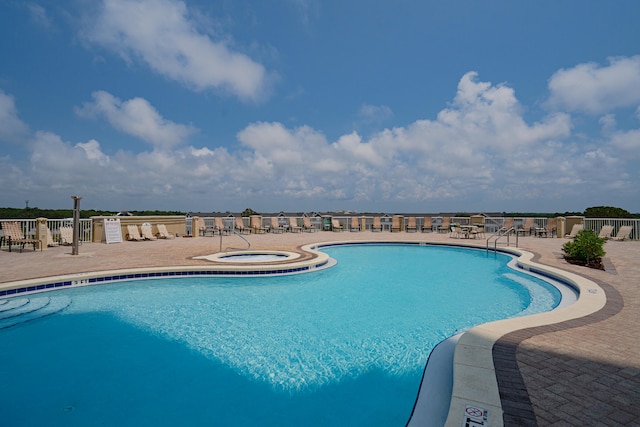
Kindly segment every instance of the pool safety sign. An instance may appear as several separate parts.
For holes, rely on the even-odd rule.
[[[119,218],[110,219],[106,218],[104,220],[104,229],[103,227],[104,232],[105,240],[107,244],[112,243],[118,243],[122,242],[122,236],[120,220]]]
[[[467,427],[488,426],[487,422],[488,412],[487,410],[479,407],[470,405],[466,405],[465,410],[464,418],[462,423],[463,427]]]

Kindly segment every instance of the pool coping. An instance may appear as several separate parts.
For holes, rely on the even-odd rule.
[[[578,300],[570,306],[552,311],[519,318],[496,321],[474,327],[461,336],[454,350],[453,390],[446,425],[460,426],[464,421],[467,407],[471,406],[486,410],[486,425],[503,425],[503,404],[497,377],[499,370],[495,367],[494,348],[499,339],[517,331],[551,325],[587,316],[600,310],[606,303],[606,293],[593,281],[568,271],[534,262],[534,253],[515,248],[501,247],[498,252],[514,255],[519,268],[548,276],[574,287],[578,293]],[[213,275],[253,276],[263,274],[290,274],[315,270],[324,266],[329,262],[329,256],[317,249],[329,246],[371,244],[394,245],[399,244],[459,247],[485,250],[485,246],[464,242],[450,243],[427,241],[407,241],[347,240],[320,242],[300,246],[298,250],[312,256],[306,259],[287,262],[250,264],[244,263],[227,263],[208,266],[174,266],[131,268],[90,272],[8,282],[0,284],[0,299],[67,286],[73,287],[127,280],[132,280],[159,277]]]

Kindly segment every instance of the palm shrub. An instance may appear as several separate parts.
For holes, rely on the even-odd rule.
[[[603,250],[603,246],[606,241],[595,234],[593,230],[587,229],[583,229],[577,233],[573,241],[566,242],[561,249],[565,253],[564,257],[568,260],[581,262],[587,265],[600,264],[603,256],[607,253]]]

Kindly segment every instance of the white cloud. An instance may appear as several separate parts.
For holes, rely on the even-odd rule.
[[[367,104],[363,104],[360,108],[358,115],[366,122],[373,122],[375,123],[385,121],[393,116],[393,112],[391,108],[385,105],[378,106]]]
[[[80,108],[76,109],[77,114],[84,117],[104,116],[111,125],[118,130],[142,139],[156,147],[165,149],[183,143],[187,137],[198,130],[193,127],[174,123],[163,118],[149,102],[141,98],[134,98],[124,102],[105,91],[99,91],[92,94],[94,101],[90,103],[86,103]]]
[[[38,4],[32,3],[28,3],[26,6],[29,12],[32,22],[38,26],[44,29],[48,30],[53,28],[53,23],[51,19],[48,15],[46,9],[42,6]]]
[[[508,209],[519,201],[540,212],[552,203],[562,211],[570,200],[590,200],[592,194],[623,194],[624,200],[637,195],[640,130],[620,132],[614,129],[601,140],[586,139],[580,134],[572,135],[572,125],[567,114],[553,113],[534,123],[526,123],[513,88],[480,81],[475,73],[468,73],[460,79],[456,96],[434,119],[419,120],[406,126],[385,129],[366,138],[353,131],[330,141],[322,131],[306,126],[292,128],[278,122],[257,122],[249,124],[237,134],[242,149],[231,152],[221,147],[199,147],[164,144],[162,149],[143,152],[120,151],[106,156],[97,140],[73,144],[52,133],[38,131],[33,138],[30,165],[17,170],[9,168],[15,180],[11,186],[34,200],[39,196],[65,198],[73,194],[90,196],[104,207],[200,210],[239,210],[249,207],[259,210],[318,209],[347,208],[378,210],[440,210],[455,203],[473,211],[477,205],[496,210]],[[175,133],[175,124],[169,126],[145,100],[123,102],[103,91],[78,112],[105,116],[116,127],[149,139],[160,133]],[[12,159],[0,158],[0,166],[9,167]],[[613,116],[601,119],[605,126],[614,122]],[[141,130],[135,123],[148,123]],[[9,185],[3,176],[0,182]]]
[[[156,72],[171,79],[178,81],[197,91],[214,88],[229,92],[243,99],[254,100],[264,97],[268,78],[264,67],[247,56],[234,50],[226,40],[212,40],[210,36],[198,28],[196,19],[190,19],[190,14],[184,2],[175,0],[104,0],[96,16],[89,20],[82,34],[85,40],[103,47],[116,53],[128,61],[140,60]]]
[[[640,103],[640,55],[631,57],[609,58],[609,65],[601,66],[595,63],[584,63],[568,69],[562,69],[553,74],[549,81],[550,98],[549,104],[558,108],[565,108],[571,111],[579,111],[591,114],[602,114],[618,108],[634,106]]]
[[[22,139],[28,131],[28,127],[18,116],[17,110],[15,106],[14,98],[0,90],[0,141],[12,142],[16,142]]]

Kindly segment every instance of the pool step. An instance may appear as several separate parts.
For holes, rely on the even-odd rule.
[[[48,315],[56,313],[66,308],[71,302],[71,298],[64,296],[57,296],[55,297],[45,297],[27,298],[16,300],[11,300],[4,304],[0,305],[0,329],[8,328],[17,324],[44,317]],[[9,304],[10,308],[5,309]]]
[[[28,304],[29,300],[28,298],[21,298],[19,299],[9,300],[4,304],[0,307],[0,314],[4,313],[23,306],[27,304]]]

